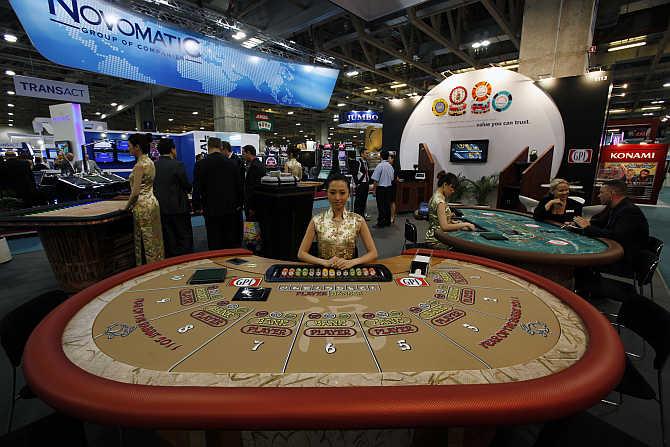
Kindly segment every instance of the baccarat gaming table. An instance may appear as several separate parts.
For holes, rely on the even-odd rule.
[[[24,355],[25,376],[32,390],[47,403],[64,412],[99,423],[158,428],[205,429],[297,429],[496,425],[540,421],[572,414],[593,405],[617,384],[624,370],[624,353],[616,332],[598,311],[568,290],[537,275],[503,263],[452,252],[432,252],[430,271],[424,279],[407,275],[414,252],[383,260],[373,266],[360,266],[345,273],[258,257],[244,250],[222,250],[182,256],[125,271],[79,292],[47,316],[30,336]],[[196,285],[188,283],[197,270],[226,268],[225,281]],[[245,293],[269,288],[266,301],[248,301]]]

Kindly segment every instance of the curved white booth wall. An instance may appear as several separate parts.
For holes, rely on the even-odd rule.
[[[532,79],[512,71],[500,68],[488,68],[449,77],[427,93],[415,109],[407,122],[402,135],[400,147],[400,161],[403,169],[410,169],[417,163],[419,142],[427,144],[436,162],[435,173],[443,170],[457,174],[461,173],[469,179],[477,179],[485,175],[499,174],[526,146],[537,150],[540,156],[549,146],[554,145],[554,151],[551,177],[556,175],[564,153],[565,135],[561,114],[552,99],[542,90],[535,85]],[[489,139],[488,158],[487,163],[450,163],[450,144],[452,140],[478,140]],[[437,111],[433,112],[433,102],[441,98],[448,106],[453,103],[449,96],[456,87],[464,87],[467,93],[466,112],[459,116],[452,116],[438,104]],[[479,82],[487,82],[491,85],[490,110],[479,114],[472,113],[473,89]],[[499,96],[500,101],[494,106],[493,97],[499,92],[508,92]],[[503,96],[512,100],[507,105]],[[486,87],[483,83],[482,91],[486,92]],[[455,102],[461,101],[453,95]]]

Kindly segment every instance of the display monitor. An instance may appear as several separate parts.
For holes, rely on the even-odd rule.
[[[100,151],[94,150],[93,153],[93,157],[96,163],[110,163],[114,162],[114,156],[113,152],[105,151]]]
[[[117,153],[117,161],[123,163],[131,163],[135,161],[135,157],[128,153]]]
[[[72,152],[71,144],[70,141],[55,141],[55,145],[57,150],[66,153]]]
[[[127,140],[117,140],[115,141],[116,145],[116,149],[119,151],[123,151],[128,152],[129,149],[128,142]]]
[[[450,149],[450,161],[454,163],[483,163],[487,161],[489,140],[464,140],[460,141],[452,141]]]

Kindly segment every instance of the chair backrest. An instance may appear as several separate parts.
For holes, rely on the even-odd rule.
[[[585,198],[584,198],[577,196],[569,196],[568,198],[573,200],[583,205],[584,205],[586,201]]]
[[[641,336],[655,351],[654,368],[661,370],[670,354],[670,312],[656,303],[640,295],[635,295],[624,302],[619,311],[618,322]]]
[[[653,278],[653,276],[659,263],[659,258],[656,252],[646,249],[640,250],[635,259],[636,276],[638,279],[639,284],[643,285],[650,284]]]
[[[404,236],[406,241],[409,241],[416,244],[418,239],[418,235],[417,228],[415,224],[406,219],[405,222],[405,227]]]
[[[519,200],[521,204],[525,207],[526,211],[531,213],[534,212],[535,207],[539,204],[539,201],[522,195],[519,195]]]
[[[606,207],[605,205],[593,205],[589,206],[584,206],[582,209],[582,216],[585,218],[590,218],[598,214],[603,211]]]
[[[660,255],[664,246],[664,242],[661,240],[652,236],[649,236],[648,243],[646,248],[651,251],[655,253],[656,253],[656,255],[660,257]]]
[[[17,367],[20,365],[23,352],[26,343],[33,330],[41,321],[45,316],[68,298],[68,296],[65,292],[57,290],[44,293],[19,306],[8,313],[0,321],[0,342],[13,366]]]

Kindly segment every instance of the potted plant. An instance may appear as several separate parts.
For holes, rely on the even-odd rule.
[[[467,179],[466,180],[469,190],[476,200],[477,205],[488,205],[488,198],[492,192],[496,191],[498,184],[498,175],[491,175],[489,176],[483,176],[479,179],[474,181]]]

